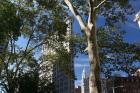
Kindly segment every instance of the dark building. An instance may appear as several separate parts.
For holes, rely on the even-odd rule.
[[[79,85],[76,89],[75,87],[75,93],[81,93],[81,87]]]
[[[106,85],[107,93],[140,93],[140,77],[113,77],[115,78],[107,79],[106,81]]]

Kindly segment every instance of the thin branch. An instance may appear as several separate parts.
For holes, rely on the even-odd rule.
[[[13,41],[14,41],[12,37],[12,34],[10,34],[10,48],[11,46],[10,50],[10,54],[7,62],[6,63],[8,64],[12,56],[14,47]]]
[[[96,10],[97,9],[104,4],[107,0],[104,0],[98,4],[94,9]]]
[[[27,56],[28,55],[34,50],[40,46],[44,44],[45,44],[47,43],[42,41],[41,43],[35,46],[27,52],[27,50],[25,54],[20,61],[18,65],[17,63],[17,69],[16,69],[14,77],[16,76],[19,69],[19,67],[22,62]]]
[[[34,30],[32,29],[32,31],[29,38],[25,49],[24,54],[21,60],[20,61],[19,63],[17,63],[17,68],[15,72],[15,76],[16,76],[18,70],[20,65],[24,59],[26,57],[27,53],[26,54],[28,47],[32,38],[32,36],[34,32]],[[32,27],[33,28],[33,27]]]
[[[84,22],[82,18],[78,12],[71,3],[70,0],[64,0],[64,1],[67,5],[72,13],[76,18],[79,23],[82,30],[84,30],[86,27]]]
[[[26,46],[24,53],[26,53],[27,50],[31,40],[34,32],[35,32],[35,29],[34,31],[32,26],[32,30],[32,31],[30,35],[29,39]]]
[[[14,46],[13,41],[12,34],[10,32],[9,40],[10,38],[10,40],[9,44],[10,42],[10,48],[11,46],[10,51],[10,55],[8,52],[9,56],[9,57],[6,63],[5,59],[3,59],[4,63],[4,67],[6,71],[7,77],[7,81],[9,78],[9,76],[8,65],[12,56],[14,47],[13,44]],[[6,49],[8,49],[8,43],[7,44],[6,48],[7,47]],[[6,54],[6,56],[7,56],[7,55]]]

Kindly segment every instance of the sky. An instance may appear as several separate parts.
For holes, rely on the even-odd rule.
[[[138,28],[138,24],[133,21],[134,17],[134,15],[130,15],[132,16],[126,16],[128,17],[128,21],[124,24],[122,24],[123,26],[123,30],[124,28],[127,32],[124,37],[124,40],[127,42],[131,43],[135,42],[140,43],[140,28]],[[77,80],[76,79],[75,84],[76,86],[80,85],[81,79],[81,74],[84,66],[85,66],[87,74],[88,76],[89,74],[89,70],[88,57],[84,55],[80,54],[78,55],[80,56],[74,59],[75,64],[74,65],[75,69],[75,73]],[[22,46],[26,46],[25,45],[27,42],[27,40],[22,37],[20,37],[18,41],[17,40],[18,45]],[[140,10],[140,4],[139,0],[138,2],[133,2],[135,1],[131,0],[131,4],[132,2],[134,9],[135,7],[136,12]],[[80,30],[79,24],[78,24],[76,20],[74,20],[73,27],[73,31],[79,32]],[[104,18],[105,17],[99,16],[97,22],[97,26],[101,26],[104,25]],[[126,73],[122,72],[117,72],[116,70],[115,74],[121,73],[122,76],[126,76]]]

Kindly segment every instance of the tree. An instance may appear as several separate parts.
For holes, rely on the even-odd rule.
[[[134,22],[135,21],[136,23],[137,21],[140,28],[140,10],[135,16]]]
[[[12,39],[17,40],[18,36],[22,35],[21,34],[19,30],[21,26],[21,22],[20,18],[17,14],[17,7],[13,4],[8,1],[10,0],[6,0],[4,1],[0,1],[0,21],[1,19],[0,28],[1,28],[0,33],[0,44],[7,42],[8,42],[9,37],[10,38],[14,38]]]
[[[111,29],[111,27],[108,28],[108,30],[103,30],[107,28],[105,27],[101,27],[103,28],[98,29],[98,34],[97,32],[98,37],[99,51],[100,58],[101,64],[101,73],[105,75],[106,79],[107,78],[111,77],[112,72],[117,71],[122,71],[126,72],[130,77],[134,72],[136,70],[133,70],[137,68],[133,67],[133,63],[140,60],[139,56],[140,48],[139,44],[131,43],[131,44],[124,41],[123,38],[123,37],[125,33],[125,31],[119,31],[122,29]]]
[[[60,8],[59,11],[55,9],[50,9],[50,7],[47,7],[49,15],[44,14],[45,9],[40,6],[35,8],[34,7],[33,1],[27,1],[21,0],[20,2],[14,1],[16,2],[12,2],[9,0],[7,0],[0,4],[3,10],[1,10],[2,16],[0,16],[2,20],[3,24],[0,24],[2,31],[0,34],[3,38],[2,39],[6,40],[6,45],[0,55],[0,64],[1,62],[0,69],[1,74],[0,77],[1,82],[0,84],[4,90],[8,93],[27,93],[27,89],[30,87],[34,87],[35,88],[29,92],[31,92],[36,93],[37,91],[43,93],[47,91],[47,93],[52,91],[54,88],[53,84],[52,84],[47,77],[45,80],[40,80],[38,74],[36,77],[36,73],[32,73],[34,72],[39,71],[39,67],[40,63],[33,57],[35,52],[37,48],[38,50],[43,44],[47,44],[53,47],[55,47],[53,45],[49,43],[49,41],[54,34],[61,31],[61,35],[59,32],[58,35],[62,37],[58,39],[62,41],[64,41],[62,36],[64,35],[64,32],[66,28],[66,25],[63,19],[61,21],[62,15],[58,12],[62,10]],[[19,47],[16,43],[16,41],[21,34],[27,39],[27,43],[24,48]],[[62,23],[61,27],[57,25]],[[26,82],[27,79],[30,83]],[[43,89],[45,88],[49,88],[49,90],[47,89]],[[11,9],[13,11],[8,11]],[[4,8],[5,9],[7,10],[5,12]],[[50,85],[52,86],[48,86],[48,84]],[[25,85],[28,84],[28,86]],[[19,23],[21,22],[22,24]]]
[[[31,47],[29,46],[31,42],[33,34],[34,33],[30,33],[29,36],[28,41],[25,47],[26,48],[22,48],[17,45],[16,42],[13,38],[9,38],[10,43],[4,48],[2,53],[0,56],[0,82],[1,80],[0,85],[2,88],[2,89],[8,93],[37,93],[40,91],[47,91],[51,91],[52,87],[49,87],[49,89],[42,90],[45,89],[42,87],[48,87],[48,83],[53,86],[53,84],[47,79],[43,80],[39,79],[39,75],[38,73],[40,69],[39,65],[41,64],[37,62],[37,59],[33,58],[35,49],[39,47],[40,46],[46,42],[40,42],[38,45],[38,43],[35,45]]]
[[[87,43],[87,49],[89,58],[90,70],[89,85],[89,89],[90,89],[89,93],[98,93],[100,91],[99,87],[97,88],[96,80],[97,82],[99,79],[99,75],[100,63],[98,50],[97,37],[97,29],[96,24],[97,14],[99,13],[103,13],[106,18],[107,13],[111,13],[111,16],[107,18],[106,19],[107,23],[111,24],[110,25],[116,22],[120,17],[120,19],[124,20],[125,15],[123,15],[120,11],[119,14],[115,11],[115,7],[124,8],[128,3],[128,1],[127,0],[123,1],[112,1],[102,0],[96,1],[98,0],[89,0],[88,3],[88,19],[87,23],[85,23],[77,9],[74,6],[75,3],[71,3],[74,2],[76,2],[77,5],[79,5],[78,8],[81,8],[80,5],[82,1],[78,1],[70,0],[64,0],[65,4],[67,5],[69,9],[77,20],[78,21],[82,31],[83,31],[86,37]],[[103,4],[106,2],[107,2],[107,4]],[[118,19],[116,19],[117,17]],[[86,4],[86,1],[85,2]],[[129,6],[130,8],[130,5]]]
[[[8,25],[10,28],[10,38],[8,39],[10,42],[10,48],[7,43],[7,45],[4,54],[6,55],[2,56],[1,55],[3,65],[5,65],[0,68],[5,71],[4,72],[6,76],[7,80],[6,82],[11,82],[9,84],[10,90],[14,92],[16,89],[16,85],[12,85],[16,81],[20,71],[22,69],[21,73],[22,72],[24,72],[26,67],[29,67],[28,61],[31,62],[36,60],[30,60],[28,59],[32,59],[32,54],[36,48],[37,48],[43,44],[47,44],[55,49],[58,53],[59,54],[52,57],[60,57],[62,60],[65,56],[69,55],[68,54],[61,45],[60,43],[59,48],[55,48],[54,44],[50,44],[49,41],[54,39],[50,38],[56,34],[60,36],[60,38],[56,39],[55,40],[59,43],[65,41],[65,37],[64,37],[66,29],[66,25],[64,21],[64,17],[62,16],[67,16],[70,14],[66,14],[61,7],[65,7],[55,0],[35,0],[37,1],[33,0],[24,1],[20,0],[22,1],[18,3],[16,1],[9,5],[13,6],[13,4],[19,8],[13,10],[15,12],[11,11],[14,16],[12,19],[8,14],[8,16],[12,22],[7,19],[6,18],[6,23],[5,25],[1,24],[4,29],[5,29],[6,24],[10,24],[10,25]],[[68,6],[71,11],[77,19],[80,25],[81,29],[84,33],[86,37],[87,48],[86,49],[88,52],[90,62],[90,78],[89,82],[90,86],[90,93],[99,93],[97,92],[101,90],[100,89],[97,85],[97,81],[99,81],[100,64],[100,60],[98,51],[97,38],[97,30],[96,23],[97,15],[100,14],[106,17],[106,23],[107,27],[109,25],[113,27],[113,24],[117,23],[119,21],[124,21],[125,19],[125,12],[128,8],[127,14],[132,12],[127,0],[123,1],[122,0],[118,0],[110,1],[106,2],[106,0],[100,1],[102,0],[89,0],[88,4],[86,0],[81,1],[71,0],[64,0],[65,2]],[[12,37],[16,34],[13,34],[14,31],[15,33],[16,31],[20,32],[21,31],[27,38],[28,36],[28,41],[27,45],[25,49],[19,52],[15,52],[15,38]],[[87,17],[87,12],[89,14],[87,24],[86,21],[80,16],[83,15],[79,13],[78,9],[82,9],[87,10],[83,13],[85,13]],[[16,65],[15,66],[15,70],[14,71],[8,68],[12,64]],[[22,78],[29,79],[29,76],[25,73]],[[7,15],[7,12],[11,14],[10,10],[8,12],[9,6],[8,8],[5,16],[0,17],[1,19]],[[20,22],[23,22],[22,27],[18,28],[17,26],[19,26]],[[15,19],[19,20],[19,14],[22,21],[17,21],[13,19]],[[84,4],[85,6],[83,7],[79,7],[79,6]],[[63,56],[62,53],[66,54],[68,55]],[[12,81],[11,77],[15,78]],[[5,23],[5,19],[4,18],[3,23]],[[2,36],[6,36],[3,33],[2,34]],[[64,67],[62,63],[59,64],[61,64],[63,68]],[[8,60],[4,59],[8,57]],[[34,5],[39,5],[35,7],[34,6]],[[74,5],[77,6],[75,9]],[[17,27],[16,30],[14,27]],[[6,12],[4,11],[2,10],[2,12]],[[7,52],[7,48],[9,49]],[[24,66],[25,64],[26,66],[25,68]],[[36,4],[33,3],[35,2]],[[122,10],[120,11],[117,10]],[[59,25],[62,24],[61,26]],[[12,33],[11,30],[13,31]],[[4,84],[5,86],[5,81]]]

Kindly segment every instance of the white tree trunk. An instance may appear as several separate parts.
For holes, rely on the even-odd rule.
[[[139,29],[140,27],[140,10],[135,16],[134,21],[138,23]]]
[[[98,82],[100,77],[99,73],[99,69],[97,69],[99,65],[98,49],[97,41],[96,30],[95,23],[93,27],[93,24],[91,28],[88,32],[90,32],[87,36],[88,50],[89,62],[90,66],[90,70],[89,85],[89,93],[99,93],[99,92],[98,89],[99,91],[97,84],[97,80]]]
[[[98,45],[97,42],[96,27],[96,9],[100,7],[106,0],[104,0],[100,3],[97,6],[96,1],[98,0],[89,0],[89,10],[88,23],[85,24],[77,10],[73,7],[72,3],[70,1],[72,0],[64,0],[64,1],[67,5],[69,8],[69,9],[73,14],[79,23],[81,28],[84,32],[86,36],[87,40],[87,47],[89,59],[90,66],[90,70],[89,85],[89,93],[98,93],[102,90],[100,90],[100,86],[97,87],[97,80],[99,83],[100,73],[99,75],[100,69],[99,71],[100,67],[99,62]]]

